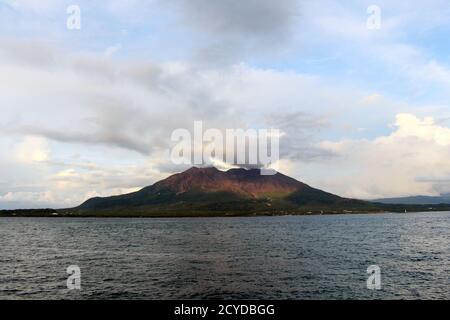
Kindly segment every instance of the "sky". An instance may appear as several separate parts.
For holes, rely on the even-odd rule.
[[[412,1],[292,0],[129,0],[76,1],[54,0],[0,0],[0,209],[76,206],[92,196],[106,196],[138,190],[185,168],[171,163],[167,152],[172,147],[171,134],[177,128],[192,128],[194,121],[202,121],[209,128],[277,128],[281,130],[279,171],[313,186],[347,197],[370,199],[416,195],[436,195],[450,193],[450,22],[450,5],[447,0]],[[79,28],[68,28],[74,17],[79,19]],[[79,9],[79,17],[73,10],[73,4]],[[374,4],[380,14],[374,17]]]

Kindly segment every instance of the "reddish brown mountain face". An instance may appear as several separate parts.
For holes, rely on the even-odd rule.
[[[142,212],[153,212],[172,211],[202,213],[209,214],[213,212],[231,212],[248,214],[250,212],[267,212],[268,208],[273,212],[288,212],[302,207],[321,206],[357,206],[366,205],[364,202],[340,197],[311,187],[299,181],[279,173],[266,176],[260,174],[260,170],[232,169],[224,172],[214,168],[195,168],[176,174],[134,193],[103,198],[96,198],[90,199],[77,208],[83,210],[92,210],[96,209],[121,211],[129,211],[139,207]]]
[[[229,192],[241,195],[246,197],[257,198],[271,194],[284,196],[307,187],[306,185],[296,180],[279,173],[267,176],[260,175],[260,170],[254,169],[250,170],[242,169],[234,169],[224,172],[214,168],[198,168],[194,167],[184,172],[172,176],[155,184],[155,187],[164,187],[169,188],[179,194],[190,191],[213,192]]]

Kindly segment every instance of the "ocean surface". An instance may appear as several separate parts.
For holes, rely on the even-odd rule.
[[[450,213],[398,214],[233,218],[137,219],[73,218],[0,218],[0,299],[412,299],[450,299]],[[67,290],[67,266],[78,265],[81,271],[81,290]],[[381,271],[381,290],[368,290],[366,282],[368,277],[367,268],[371,265],[378,265]]]

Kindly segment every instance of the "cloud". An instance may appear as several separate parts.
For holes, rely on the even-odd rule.
[[[0,208],[30,208],[43,207],[62,208],[73,207],[94,196],[106,196],[126,193],[136,191],[165,177],[168,174],[156,168],[158,162],[144,161],[131,161],[127,164],[116,165],[112,164],[98,164],[81,159],[58,161],[51,158],[34,165],[33,170],[28,170],[25,164],[11,164],[6,168],[0,165],[0,171],[6,169],[13,174],[11,181],[0,184]],[[26,176],[16,173],[25,170]],[[6,176],[2,174],[2,181]]]
[[[370,95],[369,95],[362,98],[360,102],[364,105],[376,105],[382,101],[384,97],[380,94],[375,93]]]
[[[10,38],[0,38],[2,44],[0,47],[0,59],[4,62],[9,61],[36,67],[50,67],[56,64],[62,53],[54,46],[47,42],[34,40],[20,41]]]
[[[450,26],[447,18],[450,8],[445,0],[431,0],[425,5],[417,0],[407,4],[400,1],[379,1],[375,4],[381,8],[381,30],[369,30],[366,26],[366,21],[369,16],[366,11],[369,5],[374,5],[372,1],[361,1],[357,5],[342,1],[323,0],[302,3],[302,21],[297,52],[305,48],[312,51],[311,56],[319,61],[322,68],[341,69],[337,81],[349,80],[354,83],[365,82],[366,87],[378,91],[382,88],[384,93],[401,96],[407,101],[425,97],[431,100],[448,99],[450,79],[450,69],[445,55],[446,49],[440,39],[442,35],[447,34]],[[326,62],[331,47],[336,59]]]
[[[311,116],[311,115],[302,111],[295,112],[279,113],[270,114],[267,118],[269,127],[278,128],[282,128],[283,135],[280,139],[280,158],[287,160],[298,160],[307,162],[321,160],[330,158],[334,156],[334,153],[317,146],[317,137],[319,132],[326,129],[331,125],[326,117]]]
[[[151,130],[147,129],[148,124],[152,123],[152,119],[141,111],[114,105],[112,104],[94,108],[94,113],[90,119],[86,120],[86,127],[75,127],[71,129],[64,130],[30,125],[16,126],[9,131],[18,134],[23,134],[38,135],[54,141],[65,143],[95,145],[101,145],[115,147],[137,152],[146,155],[150,154],[155,146],[154,141],[148,134]]]
[[[30,136],[26,136],[21,143],[16,146],[14,152],[16,159],[21,162],[26,163],[43,162],[49,159],[49,155],[50,151],[49,146],[47,140],[41,137]]]
[[[12,203],[24,202],[42,204],[49,204],[55,201],[50,191],[45,192],[10,192],[0,197],[0,202],[14,202]]]
[[[338,157],[333,159],[334,163],[328,165],[336,167],[337,173],[329,169],[330,176],[321,180],[322,186],[327,186],[331,191],[340,190],[343,195],[361,198],[376,198],[415,195],[436,195],[450,191],[450,183],[441,180],[425,179],[423,177],[448,177],[450,173],[450,128],[438,125],[431,116],[422,119],[412,114],[398,114],[395,123],[395,131],[386,136],[381,136],[371,140],[344,140],[336,142],[324,141],[320,146],[335,153]]]
[[[398,129],[392,136],[391,139],[397,139],[408,138],[412,137],[441,146],[450,146],[450,128],[444,127],[437,125],[432,117],[427,117],[423,119],[420,119],[415,116],[411,114],[398,114],[396,121],[396,125]]]
[[[178,8],[183,26],[187,26],[197,33],[203,42],[198,51],[198,59],[215,63],[225,63],[234,62],[249,53],[256,54],[262,51],[275,51],[292,38],[296,21],[300,8],[298,0],[273,1],[269,0],[249,0],[245,1],[233,0],[212,1],[206,0],[191,1],[187,0],[172,0],[169,4]]]
[[[323,100],[318,104],[325,105],[337,94],[346,95],[342,90],[322,87],[320,93],[313,87],[321,85],[319,80],[298,74],[255,69],[242,65],[220,70],[198,70],[186,64],[159,64],[142,61],[128,62],[115,62],[104,56],[91,55],[59,56],[58,63],[50,67],[40,64],[25,67],[19,60],[0,63],[0,83],[8,82],[12,89],[0,97],[3,106],[8,106],[4,111],[3,124],[0,129],[6,135],[36,135],[59,143],[111,147],[134,151],[144,156],[169,148],[171,132],[178,128],[191,129],[195,120],[203,120],[208,127],[223,129],[274,126],[288,133],[287,149],[297,148],[297,153],[301,151],[300,144],[312,150],[303,152],[311,157],[316,153],[309,143],[302,143],[325,124],[319,116],[310,116],[307,112],[312,102],[305,105],[303,101]],[[34,50],[39,51],[40,46],[36,46]],[[279,112],[284,106],[286,111]],[[304,105],[298,106],[300,100]]]
[[[264,41],[284,38],[290,35],[293,20],[298,13],[298,1],[294,0],[288,0],[280,2],[275,2],[268,0],[250,0],[243,2],[236,0],[210,1],[204,0],[190,1],[183,0],[177,1],[184,10],[183,15],[187,23],[194,27],[200,32],[209,33],[220,38],[234,37],[244,39],[253,36]]]
[[[105,56],[110,57],[121,50],[122,49],[122,45],[120,43],[113,46],[108,47],[105,51]]]

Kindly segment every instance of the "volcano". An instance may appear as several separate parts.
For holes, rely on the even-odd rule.
[[[333,194],[311,187],[306,184],[280,173],[272,175],[261,175],[259,169],[231,169],[227,171],[221,171],[216,168],[200,168],[194,167],[186,171],[173,175],[152,185],[133,193],[103,198],[97,197],[88,200],[78,207],[70,210],[78,215],[89,215],[95,213],[96,216],[191,216],[268,215],[322,213],[340,213],[365,210],[376,206],[365,201],[343,198]]]

